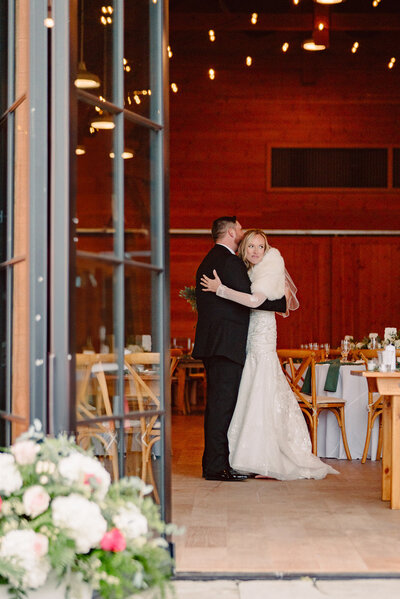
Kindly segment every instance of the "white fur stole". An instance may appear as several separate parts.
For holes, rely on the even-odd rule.
[[[285,295],[285,266],[284,261],[278,249],[274,248],[270,248],[265,254],[262,260],[256,265],[249,270],[249,276],[252,283],[251,288],[251,292],[259,292],[265,294],[268,300],[273,300],[278,299]]]

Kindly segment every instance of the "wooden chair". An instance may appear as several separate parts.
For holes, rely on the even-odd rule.
[[[146,410],[158,410],[160,407],[160,402],[157,394],[151,386],[151,381],[148,380],[145,371],[140,371],[140,366],[160,365],[160,354],[152,352],[141,352],[124,355],[125,363],[129,373],[128,381],[129,383],[129,389],[126,393],[126,399],[131,401],[133,400],[137,402],[133,410],[137,409],[142,412]],[[141,416],[136,420],[132,420],[128,421],[134,433],[136,431],[140,433],[141,451],[141,477],[144,482],[149,482],[153,487],[154,498],[158,504],[160,500],[154,476],[151,459],[152,455],[152,449],[155,443],[161,439],[160,422],[158,414],[151,416]]]
[[[76,388],[77,392],[76,403],[77,425],[77,443],[88,449],[91,441],[96,440],[103,446],[105,455],[110,457],[112,466],[113,480],[119,480],[117,436],[114,422],[96,422],[90,425],[86,424],[80,425],[78,420],[87,420],[101,416],[112,416],[113,413],[106,379],[102,364],[116,361],[116,356],[112,354],[76,354],[76,367],[77,377]]]
[[[278,350],[277,353],[282,366],[283,371],[290,386],[296,396],[309,428],[312,444],[312,451],[317,456],[317,442],[318,422],[319,414],[324,410],[328,410],[334,414],[336,418],[341,431],[345,451],[348,460],[352,459],[348,445],[345,427],[345,415],[344,410],[346,401],[344,399],[324,396],[317,396],[316,391],[315,360],[315,352],[310,350]],[[308,369],[310,369],[311,379],[311,395],[304,394],[301,389]]]
[[[382,424],[383,402],[384,396],[377,394],[375,380],[367,378],[368,390],[368,414],[366,439],[363,453],[361,463],[366,463],[368,451],[369,448],[372,430],[376,419],[379,418],[379,431],[378,444],[376,458],[378,461],[381,457],[383,436],[382,431]],[[366,367],[367,369],[368,360],[378,357],[378,350],[363,349],[358,351],[358,357],[364,361]]]

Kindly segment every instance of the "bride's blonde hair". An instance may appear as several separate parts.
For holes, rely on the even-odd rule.
[[[258,229],[250,229],[246,231],[246,232],[242,240],[238,249],[238,255],[243,261],[249,270],[253,265],[247,260],[246,256],[247,250],[249,245],[256,235],[260,235],[264,239],[265,243],[265,254],[270,247],[268,243],[267,236],[262,230]]]

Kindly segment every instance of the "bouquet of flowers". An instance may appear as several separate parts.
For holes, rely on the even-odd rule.
[[[172,571],[172,565],[167,542],[160,535],[173,533],[173,526],[162,523],[157,506],[148,495],[152,488],[133,476],[111,484],[110,476],[100,462],[78,446],[72,437],[61,435],[54,439],[44,436],[39,420],[0,457],[0,584],[8,586],[10,596],[20,599],[31,589],[40,589],[51,576],[61,583],[70,580],[86,582],[105,599],[121,599],[150,587],[158,588],[163,596]]]
[[[196,296],[195,290],[195,286],[185,286],[184,288],[179,291],[179,296],[187,300],[188,302],[191,306],[193,311],[197,311]]]

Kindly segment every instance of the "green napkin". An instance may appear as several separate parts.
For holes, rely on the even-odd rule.
[[[332,361],[329,366],[324,387],[324,390],[330,392],[336,392],[338,383],[339,374],[341,363],[339,358]]]
[[[327,374],[325,383],[324,388],[325,391],[331,391],[335,392],[337,388],[340,366],[341,366],[340,358],[333,360],[328,360],[324,362],[319,362],[322,364],[329,364],[329,368]],[[310,366],[306,372],[303,384],[301,390],[302,393],[309,395],[311,395],[311,371]]]

